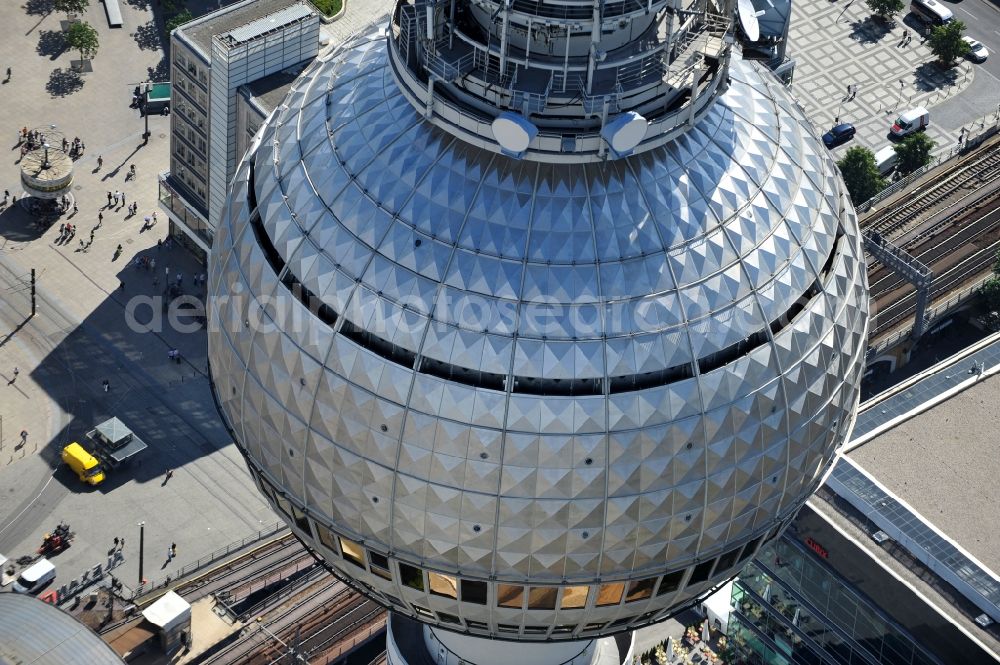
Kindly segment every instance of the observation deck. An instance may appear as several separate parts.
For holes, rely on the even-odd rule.
[[[586,162],[626,156],[665,144],[696,122],[726,86],[732,38],[732,3],[728,0],[660,0],[613,2],[566,0],[559,2],[528,0],[402,0],[395,6],[389,30],[390,58],[394,74],[405,96],[430,122],[474,145],[519,158],[550,162]]]

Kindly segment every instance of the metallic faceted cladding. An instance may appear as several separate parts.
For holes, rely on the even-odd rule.
[[[729,577],[813,492],[853,423],[867,332],[867,288],[856,220],[833,162],[784,88],[756,65],[733,61],[729,89],[694,127],[666,146],[619,160],[584,165],[523,162],[470,146],[427,123],[401,95],[388,67],[384,34],[374,30],[309,66],[237,170],[211,258],[210,358],[216,394],[254,473],[299,534],[373,596],[423,621],[476,634],[516,633],[523,639],[575,639],[651,622]],[[454,578],[487,581],[486,604],[463,601],[427,588]],[[520,585],[561,586],[558,605],[529,606],[530,598],[501,604],[501,595]],[[608,583],[649,579],[649,592],[607,603]],[[419,590],[401,581],[400,563],[438,574]],[[566,609],[567,586],[590,587],[581,609]]]

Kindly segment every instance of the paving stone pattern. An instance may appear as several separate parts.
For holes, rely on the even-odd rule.
[[[963,61],[950,70],[939,69],[927,44],[922,44],[919,25],[911,15],[902,14],[885,27],[871,19],[870,11],[862,0],[792,0],[793,16],[790,30],[788,55],[797,61],[792,89],[820,133],[828,131],[838,114],[841,122],[852,122],[858,130],[856,140],[836,149],[843,152],[853,145],[860,144],[876,150],[889,144],[888,130],[899,111],[922,104],[931,111],[931,124],[927,133],[937,141],[939,149],[958,140],[935,123],[934,107],[965,89],[972,82],[975,71],[971,62]],[[859,90],[854,100],[847,96],[847,85],[858,84]],[[908,30],[912,40],[904,45],[902,39],[904,30]]]

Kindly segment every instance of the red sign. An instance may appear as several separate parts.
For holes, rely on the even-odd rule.
[[[807,546],[818,555],[825,559],[829,557],[828,551],[821,545],[811,537],[806,537],[804,541]]]

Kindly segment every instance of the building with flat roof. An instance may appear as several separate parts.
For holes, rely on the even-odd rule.
[[[172,104],[170,170],[160,177],[160,201],[171,222],[171,235],[203,257],[211,246],[216,222],[224,202],[226,186],[248,141],[239,138],[250,127],[258,126],[263,119],[250,120],[240,115],[240,87],[279,73],[312,60],[319,51],[320,19],[313,7],[301,0],[244,0],[186,23],[171,33],[171,77],[174,100]]]
[[[968,352],[930,372],[928,376],[861,410],[856,434],[824,485],[774,547],[763,551],[743,572],[734,589],[729,636],[740,662],[835,663],[1000,663],[1000,579],[994,572],[1000,564],[1000,536],[992,518],[1000,512],[1000,497],[995,490],[996,463],[995,444],[1000,415],[993,407],[1000,378],[985,378],[982,365],[972,374]],[[975,353],[996,364],[1000,341]]]

